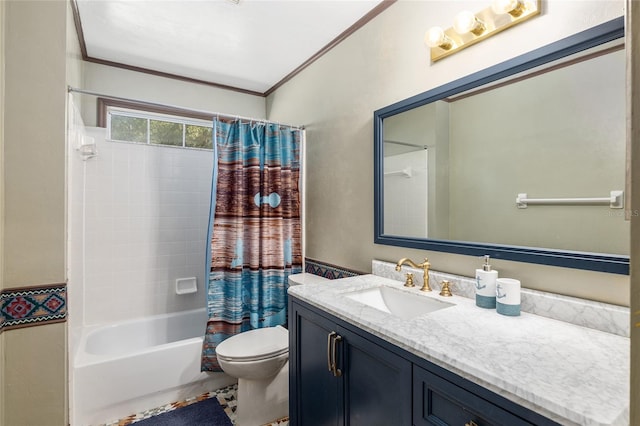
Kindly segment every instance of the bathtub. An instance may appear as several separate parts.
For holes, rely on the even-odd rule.
[[[71,426],[95,425],[122,418],[132,414],[227,386],[237,381],[224,373],[206,373],[200,371],[200,359],[204,331],[206,327],[206,312],[204,308],[178,313],[167,314],[84,329],[80,334],[79,343],[72,365],[72,406]]]

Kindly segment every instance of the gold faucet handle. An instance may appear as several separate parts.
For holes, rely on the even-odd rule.
[[[418,265],[424,270],[422,271],[428,272],[430,268],[431,265],[427,258],[425,256],[423,264]]]
[[[413,273],[406,273],[406,280],[404,286],[407,287],[415,287],[415,285],[413,282]]]
[[[443,280],[441,284],[442,285],[441,292],[440,291],[439,295],[445,297],[450,297],[453,295],[450,289],[450,284],[448,280]]]

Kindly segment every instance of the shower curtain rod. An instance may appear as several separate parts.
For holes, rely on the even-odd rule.
[[[186,112],[192,112],[202,114],[210,115],[213,117],[221,117],[225,118],[236,119],[287,126],[297,130],[305,130],[304,126],[289,125],[264,119],[260,119],[220,113],[202,110],[191,109],[169,104],[165,104],[134,99],[110,95],[92,91],[76,88],[68,86],[67,93],[78,93],[112,100],[128,102],[135,102],[150,106],[164,108],[169,108]]]
[[[387,143],[399,145],[413,147],[419,148],[427,150],[429,146],[425,145],[420,145],[412,143],[403,142],[391,140],[385,140],[382,142]]]

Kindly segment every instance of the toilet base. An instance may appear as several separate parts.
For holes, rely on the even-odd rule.
[[[237,397],[238,403],[236,413],[236,426],[260,426],[278,419],[288,416],[289,389],[288,382],[289,365],[287,361],[279,372],[274,376],[270,378],[256,380],[238,379],[238,392]]]

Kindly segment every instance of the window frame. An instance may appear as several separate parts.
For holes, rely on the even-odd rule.
[[[159,144],[151,142],[151,133],[147,131],[147,142],[126,141],[118,140],[117,141],[169,147],[193,149],[203,149],[210,150],[213,148],[208,148],[192,147],[186,146],[186,127],[188,125],[213,128],[213,115],[185,109],[161,106],[143,102],[125,101],[106,98],[97,98],[97,126],[106,128],[110,138],[110,130],[111,112],[116,111],[117,115],[129,117],[146,119],[148,124],[153,120],[182,124],[183,126],[183,132],[182,145]]]

